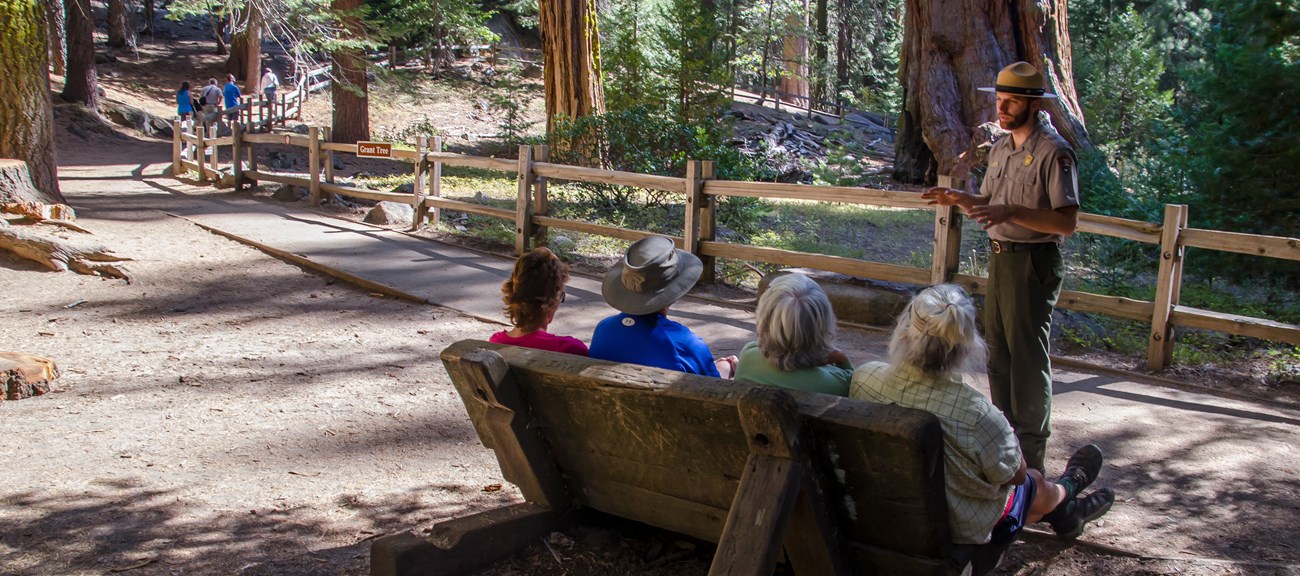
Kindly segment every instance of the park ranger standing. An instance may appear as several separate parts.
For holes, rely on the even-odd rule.
[[[992,146],[980,196],[945,187],[930,188],[921,195],[932,204],[959,206],[987,231],[990,239],[989,276],[985,306],[984,329],[989,351],[988,373],[993,404],[1003,411],[1018,436],[1028,466],[1043,471],[1050,428],[1052,375],[1049,354],[1052,313],[1063,285],[1064,265],[1059,244],[1076,230],[1079,201],[1075,153],[1058,134],[1038,124],[1038,113],[1044,99],[1053,98],[1038,70],[1026,62],[1016,62],[999,71],[995,87],[979,89],[995,93],[999,126],[1008,132]]]

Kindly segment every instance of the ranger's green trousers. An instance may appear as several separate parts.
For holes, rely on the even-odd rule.
[[[985,302],[985,335],[989,351],[988,370],[992,402],[1005,414],[1017,435],[1028,467],[1043,471],[1050,428],[1052,377],[1049,353],[1052,312],[1060,293],[1063,281],[1064,265],[1058,245],[1051,243],[1035,250],[990,254],[988,291]]]

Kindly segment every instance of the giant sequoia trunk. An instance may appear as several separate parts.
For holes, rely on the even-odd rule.
[[[243,93],[255,95],[261,75],[260,65],[261,59],[261,35],[262,19],[255,3],[250,2],[240,25],[240,29],[232,36],[231,47],[225,69],[227,73],[234,74],[236,78],[244,81]]]
[[[784,37],[782,50],[785,73],[781,79],[780,91],[785,93],[782,99],[793,104],[800,105],[806,104],[800,97],[808,97],[808,41],[806,32],[807,28],[806,16],[808,11],[807,0],[802,0],[803,9],[797,14],[792,14],[787,17],[786,23],[789,29],[797,31]]]
[[[557,119],[564,117],[575,119],[604,112],[603,89],[599,64],[599,41],[594,0],[539,0],[539,16],[544,64],[545,101],[548,132],[554,128]]]
[[[339,49],[332,54],[332,73],[335,80],[331,87],[333,108],[331,141],[350,143],[370,138],[368,111],[368,87],[364,56],[359,49]],[[332,8],[340,12],[346,37],[359,38],[363,31],[355,13],[362,6],[362,0],[333,0]]]
[[[25,161],[33,184],[39,196],[33,200],[49,203],[64,203],[58,187],[54,151],[52,105],[50,100],[47,53],[45,38],[45,15],[41,0],[9,0],[0,4],[0,76],[6,80],[0,83],[0,100],[6,103],[0,111],[0,157]]]
[[[992,86],[999,69],[1021,59],[1037,67],[1047,79],[1048,89],[1060,98],[1046,101],[1046,108],[1057,131],[1077,149],[1090,148],[1073,82],[1066,0],[906,0],[904,36],[899,74],[904,84],[904,99],[895,159],[894,178],[910,183],[933,183],[937,174],[966,178],[974,162],[977,146],[986,143],[992,133],[985,124],[997,121],[993,94],[978,92],[977,87]]]
[[[93,110],[98,110],[99,102],[98,85],[94,59],[93,31],[94,27],[89,0],[67,0],[65,4],[67,43],[67,69],[65,85],[60,97],[66,101],[81,103]]]
[[[48,50],[52,72],[60,77],[66,73],[66,50],[64,5],[62,0],[49,0],[44,3],[46,8],[46,26],[48,37]]]
[[[130,39],[131,29],[129,24],[127,0],[108,0],[107,17],[107,24],[108,46],[117,49],[128,46]]]

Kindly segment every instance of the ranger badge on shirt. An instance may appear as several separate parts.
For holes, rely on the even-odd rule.
[[[1058,159],[1058,163],[1061,169],[1064,174],[1070,174],[1073,167],[1071,158],[1067,156],[1060,156]]]

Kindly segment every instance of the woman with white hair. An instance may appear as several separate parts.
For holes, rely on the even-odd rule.
[[[850,397],[924,410],[937,415],[944,433],[945,473],[952,535],[959,563],[979,557],[980,545],[1005,546],[1011,542],[1025,524],[1047,520],[1061,539],[1074,539],[1082,533],[1084,524],[1105,514],[1114,502],[1114,492],[1107,486],[1083,498],[1077,495],[1097,478],[1102,462],[1101,450],[1095,445],[1084,446],[1069,459],[1065,473],[1054,483],[1048,482],[1038,470],[1027,468],[1018,440],[1006,418],[983,394],[963,383],[963,374],[983,371],[986,345],[977,330],[975,308],[959,286],[941,285],[922,290],[904,310],[893,331],[888,350],[890,363],[872,362],[859,367],[853,375]]]
[[[735,379],[763,384],[843,396],[847,395],[853,367],[843,352],[835,348],[836,318],[827,296],[817,283],[803,274],[789,273],[773,280],[759,300],[756,319],[758,340],[745,345],[739,356]]]

